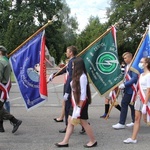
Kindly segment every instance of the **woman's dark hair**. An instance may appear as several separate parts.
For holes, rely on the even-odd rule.
[[[87,91],[86,89],[87,93],[88,102],[90,105],[91,101],[91,94],[88,78],[87,73],[84,62],[82,59],[83,58],[77,57],[73,62],[73,67],[72,82],[72,86],[74,93],[74,97],[77,105],[79,103],[80,99],[80,94],[81,96],[80,90],[81,92],[80,85],[80,76],[84,73],[86,74],[88,83],[87,84]]]

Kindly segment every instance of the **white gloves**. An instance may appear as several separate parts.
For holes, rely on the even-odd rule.
[[[109,94],[109,98],[113,97],[112,96],[112,90]]]
[[[77,106],[74,106],[71,120],[71,124],[74,125],[74,126],[79,124],[80,122],[80,118],[77,117],[81,115],[80,114],[79,112],[81,112],[81,108]]]
[[[75,117],[76,107],[73,108],[72,119],[77,119],[76,115]]]
[[[78,105],[76,108],[75,115],[76,118],[80,117],[81,109]]]
[[[119,89],[124,89],[125,87],[124,83],[122,83],[119,85]]]
[[[76,106],[73,108],[72,119],[75,118],[76,120],[79,116],[80,118],[81,108],[78,106]]]
[[[146,110],[147,105],[145,104],[143,104],[142,110],[142,114],[146,114],[147,111]]]
[[[49,77],[48,79],[48,83],[50,80],[51,82],[54,76],[53,72]]]
[[[63,97],[65,102],[66,100],[67,102],[69,94],[67,93],[65,93]]]

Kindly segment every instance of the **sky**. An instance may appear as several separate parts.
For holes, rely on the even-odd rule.
[[[66,0],[66,2],[71,10],[71,16],[76,16],[77,18],[77,20],[79,24],[79,30],[82,31],[88,23],[88,18],[89,20],[90,16],[98,16],[100,18],[100,22],[103,23],[107,21],[106,14],[106,7],[109,7],[109,4],[111,0]]]

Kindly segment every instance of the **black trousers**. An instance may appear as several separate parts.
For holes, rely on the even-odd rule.
[[[70,109],[72,104],[71,103],[71,98],[70,95],[67,101],[65,101],[65,121],[66,127],[68,124],[68,118]]]
[[[0,101],[0,121],[3,121],[4,117],[6,120],[9,120],[13,118],[14,118],[14,116],[10,114],[7,110],[5,110],[3,106],[4,104],[4,103]]]

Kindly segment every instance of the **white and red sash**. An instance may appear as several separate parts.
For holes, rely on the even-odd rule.
[[[132,99],[131,97],[131,102],[129,103],[133,104],[135,101],[136,96],[137,92],[137,86],[134,82],[134,84],[131,85],[133,86],[131,86],[133,90]],[[131,78],[130,75],[128,73],[125,75],[125,78],[128,82]]]
[[[1,93],[0,100],[3,102],[7,100],[8,98],[9,100],[9,94],[8,94],[10,90],[11,86],[11,80],[9,79],[8,83],[5,85],[1,83],[0,82],[0,87]]]
[[[140,81],[139,79],[138,85],[138,90],[140,98],[143,104],[144,104],[145,100],[145,94],[143,90],[140,85],[142,84],[139,83]],[[148,101],[146,109],[147,113],[147,122],[149,125],[150,121],[150,102]]]
[[[113,91],[112,89],[110,96],[111,94],[111,98],[112,102],[116,102],[117,97],[118,87],[116,87]]]

